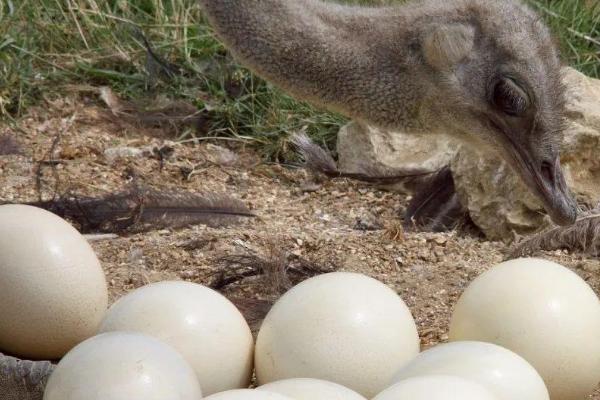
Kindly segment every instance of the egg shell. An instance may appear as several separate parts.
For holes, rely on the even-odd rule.
[[[237,389],[219,393],[206,397],[205,400],[295,400],[280,394],[266,391],[259,391],[251,389]]]
[[[272,382],[257,388],[257,390],[264,390],[284,395],[296,400],[366,400],[365,398],[354,391],[335,383],[316,379],[304,378],[296,378]]]
[[[108,296],[106,280],[99,261],[92,248],[81,234],[67,222],[54,214],[36,207],[21,205],[2,205],[0,212],[0,350],[23,358],[34,359],[58,359],[77,344],[95,334],[107,308]]]
[[[426,375],[406,379],[397,383],[373,398],[373,400],[499,400],[483,386],[475,382],[455,376],[435,375]]]
[[[392,379],[395,372],[418,354],[420,344],[415,323],[407,306],[395,292],[381,282],[361,274],[340,272],[317,276],[303,282],[290,290],[275,304],[266,317],[258,335],[255,356],[256,373],[259,384],[292,378],[312,378],[326,380],[343,385],[369,398],[381,391]]]
[[[201,386],[193,369],[178,352],[171,347],[155,338],[137,333],[115,332],[99,335],[89,339],[75,347],[59,363],[50,377],[44,395],[44,400],[198,400],[202,397]]]
[[[468,287],[457,303],[451,321],[449,337],[454,341],[469,340],[491,342],[511,350],[526,359],[542,376],[553,400],[580,400],[592,392],[600,379],[600,301],[587,283],[570,270],[556,263],[539,259],[516,259],[497,265],[473,281]]]
[[[474,381],[484,386],[500,400],[549,400],[549,394],[543,380],[534,368],[523,358],[509,350],[491,343],[465,341],[442,344],[421,353],[395,375],[394,382],[398,382],[411,377],[427,375],[453,375]]]
[[[100,332],[121,331],[131,331],[143,333],[159,338],[172,346],[185,357],[197,373],[205,395],[232,389],[248,387],[252,378],[254,342],[250,328],[242,315],[230,301],[218,292],[199,284],[177,281],[167,281],[144,286],[124,296],[111,307],[101,325]]]

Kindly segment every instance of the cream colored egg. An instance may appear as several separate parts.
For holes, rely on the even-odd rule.
[[[259,387],[256,390],[264,390],[281,394],[289,397],[294,400],[366,400],[365,398],[352,390],[338,384],[331,382],[316,379],[304,378],[297,378],[273,382]]]
[[[476,279],[466,290],[455,307],[451,322],[450,333],[451,340],[471,340],[491,342],[509,349],[525,358],[539,373],[544,380],[553,400],[580,400],[593,391],[600,378],[600,301],[591,288],[577,275],[568,269],[555,263],[539,259],[518,259],[499,264]]]
[[[499,400],[483,386],[475,382],[455,376],[437,375],[427,375],[423,376],[409,378],[397,383],[373,398],[373,400]]]
[[[407,306],[395,292],[381,282],[361,274],[339,272],[322,275],[307,280],[288,291],[274,306],[264,320],[257,339],[255,361],[258,383],[263,384],[279,380],[299,377],[321,379],[341,384],[369,398],[381,391],[392,379],[395,372],[418,354],[419,340],[415,323]]]
[[[44,400],[198,400],[203,397],[200,384],[194,371],[181,355],[168,345],[152,337],[136,333],[115,332],[99,335],[87,340],[74,348],[62,359],[50,377],[44,395]]]
[[[252,376],[254,343],[251,331],[243,316],[231,302],[219,293],[202,285],[186,282],[172,281],[148,285],[133,291],[116,302],[109,310],[100,328],[100,332],[119,331],[133,331],[155,336],[177,349],[188,361],[196,371],[206,395],[232,389],[248,387]]]
[[[266,391],[260,391],[249,389],[237,389],[214,394],[205,398],[205,400],[295,400],[280,394]]]
[[[499,346],[489,343],[465,341],[467,342],[456,342],[439,345],[421,353],[395,375],[394,381],[398,382],[411,377],[427,375],[453,375],[474,381],[484,386],[500,400],[549,400],[548,391],[542,379],[535,369],[524,359],[511,351]]]
[[[77,344],[95,334],[107,308],[108,296],[105,277],[97,257],[83,236],[66,221],[49,212],[35,207],[20,205],[2,205],[0,209],[0,350],[25,358],[38,359],[58,359]]]

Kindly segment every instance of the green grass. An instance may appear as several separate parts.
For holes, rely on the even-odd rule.
[[[124,98],[140,100],[162,95],[190,102],[207,111],[210,135],[242,138],[256,143],[268,158],[281,161],[287,157],[287,137],[291,133],[303,128],[320,143],[333,148],[336,132],[345,121],[343,117],[315,109],[307,104],[296,101],[233,62],[225,50],[214,38],[205,23],[196,0],[0,0],[0,118],[16,119],[40,99],[63,95],[66,85],[81,84],[94,86],[107,85]],[[600,5],[594,0],[531,0],[561,39],[567,62],[591,76],[600,77]],[[138,35],[138,31],[143,31],[161,55],[184,68],[185,72],[172,79],[161,79],[148,68],[146,53]],[[355,0],[354,3],[382,3],[386,0]]]
[[[544,17],[555,33],[560,39],[564,57],[571,65],[592,77],[600,78],[600,2],[596,0],[539,0],[530,2]]]

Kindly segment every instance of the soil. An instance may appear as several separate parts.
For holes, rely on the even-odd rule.
[[[167,139],[161,130],[137,127],[121,121],[92,97],[75,96],[45,101],[44,107],[32,108],[26,116],[11,124],[0,123],[0,135],[14,136],[24,154],[0,156],[0,200],[17,202],[36,201],[40,194],[49,199],[55,193],[74,192],[84,195],[102,195],[121,190],[136,176],[148,185],[158,189],[212,192],[224,194],[243,200],[259,217],[240,221],[235,225],[217,228],[198,226],[175,230],[162,230],[116,237],[96,238],[91,242],[105,269],[112,301],[135,288],[156,281],[178,279],[205,284],[210,283],[223,265],[218,262],[224,256],[254,253],[270,258],[274,249],[287,256],[306,260],[327,270],[351,271],[364,273],[380,280],[396,290],[409,306],[415,316],[424,348],[447,340],[449,318],[454,304],[467,285],[481,273],[506,257],[508,248],[504,243],[488,241],[480,237],[457,232],[441,233],[402,232],[400,220],[408,199],[406,195],[382,191],[368,185],[346,180],[315,181],[311,175],[301,169],[261,163],[259,157],[250,147],[235,141],[205,141],[180,143]],[[540,255],[569,267],[589,283],[598,294],[600,290],[600,260],[557,250]],[[256,299],[272,299],[272,288],[255,276],[223,289],[226,295]],[[147,149],[140,154],[107,159],[105,151],[120,147]],[[37,186],[37,170],[40,160],[54,160],[43,164],[40,192]],[[173,151],[163,160],[156,150],[166,147]],[[591,398],[600,400],[600,392]]]

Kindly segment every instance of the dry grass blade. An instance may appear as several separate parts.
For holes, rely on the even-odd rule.
[[[533,254],[542,250],[550,251],[560,249],[567,249],[573,251],[579,251],[594,256],[600,255],[600,209],[595,209],[585,214],[577,220],[574,225],[566,227],[555,227],[531,236],[514,246],[510,254],[511,258],[521,257]]]
[[[181,74],[182,70],[180,66],[169,62],[158,54],[154,49],[143,32],[139,31],[138,34],[142,40],[147,53],[146,70],[153,80],[159,77],[163,77],[169,80],[173,79],[176,76]]]
[[[139,232],[168,228],[179,228],[199,224],[203,224],[214,227],[225,226],[238,222],[240,218],[246,218],[255,216],[241,201],[227,196],[208,193],[199,193],[160,191],[152,189],[134,188],[126,191],[98,198],[80,197],[70,195],[62,196],[52,200],[32,203],[30,205],[46,209],[62,217],[73,221],[78,224],[82,233],[106,233]]]
[[[26,361],[4,355],[0,353],[0,398],[3,400],[42,400],[45,385],[54,367],[50,362],[46,361],[35,362],[31,361]]]
[[[399,174],[379,176],[369,173],[352,173],[339,171],[335,161],[332,156],[314,142],[305,133],[301,132],[296,134],[292,137],[291,142],[297,147],[305,162],[305,167],[313,172],[322,174],[330,178],[346,178],[374,184],[394,184],[402,182],[413,181],[417,182],[426,179],[436,173],[429,171],[420,169],[408,170]]]

